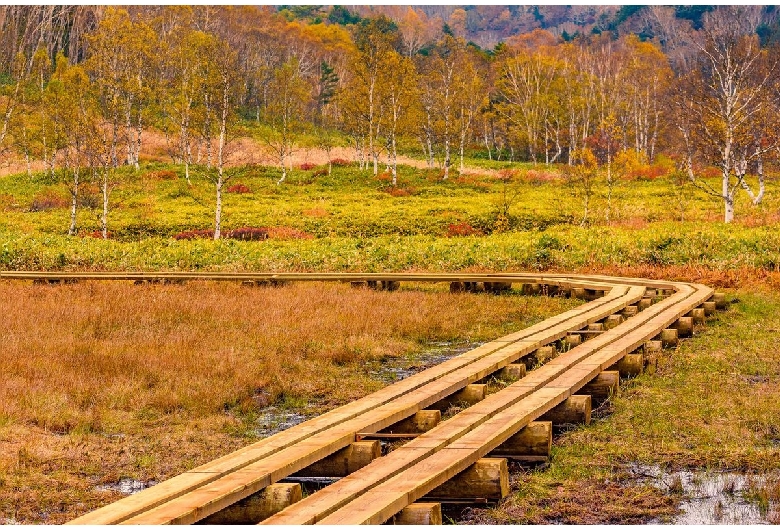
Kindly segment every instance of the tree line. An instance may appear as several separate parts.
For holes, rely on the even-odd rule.
[[[686,54],[664,52],[665,43],[631,34],[582,36],[568,41],[540,29],[510,38],[487,51],[461,38],[445,23],[435,32],[411,11],[398,23],[383,16],[351,19],[345,10],[345,24],[300,22],[267,7],[182,6],[121,8],[19,6],[1,8],[0,149],[28,161],[42,161],[47,170],[68,180],[71,197],[70,234],[75,234],[79,190],[85,180],[99,183],[103,198],[102,232],[106,238],[110,195],[120,165],[138,166],[145,131],[153,128],[163,133],[172,162],[181,165],[189,182],[191,164],[199,165],[215,189],[215,239],[220,237],[222,191],[231,174],[225,168],[228,147],[241,123],[256,122],[264,143],[276,159],[282,184],[300,133],[313,134],[328,154],[345,137],[354,149],[360,167],[376,175],[384,163],[395,185],[399,149],[416,147],[445,180],[454,169],[462,170],[466,153],[477,151],[489,159],[565,165],[584,175],[599,166],[609,180],[619,177],[621,159],[649,163],[662,154],[673,159],[688,179],[723,202],[725,222],[733,220],[735,195],[743,189],[757,205],[765,194],[765,168],[777,162],[780,146],[777,129],[780,112],[780,55],[762,44],[756,31],[761,22],[753,8],[723,6],[703,15],[701,28],[666,37],[666,42],[686,41]],[[704,165],[718,167],[722,184],[716,188],[697,176]]]

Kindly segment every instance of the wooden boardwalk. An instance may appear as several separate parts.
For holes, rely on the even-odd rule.
[[[294,281],[336,281],[394,290],[400,282],[449,282],[451,290],[500,290],[513,286],[528,294],[553,293],[584,298],[586,303],[530,327],[492,341],[349,404],[326,413],[73,520],[70,524],[176,524],[229,522],[275,524],[379,524],[389,521],[408,524],[441,523],[441,500],[498,499],[507,493],[506,461],[493,456],[532,460],[544,459],[549,451],[552,424],[589,421],[591,402],[616,391],[618,376],[636,375],[652,364],[662,346],[676,344],[678,337],[688,334],[709,314],[725,305],[725,298],[704,285],[592,275],[539,274],[437,274],[73,273],[0,272],[0,279],[23,279],[53,283],[92,280],[127,280],[139,282],[232,281],[261,285]],[[332,476],[332,484],[302,498],[301,481]],[[485,395],[484,380],[501,378],[509,383],[501,390]],[[380,440],[391,441],[395,449],[380,457]],[[451,403],[459,404],[443,422],[438,420]]]

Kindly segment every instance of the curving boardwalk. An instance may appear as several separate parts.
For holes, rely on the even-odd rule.
[[[392,290],[401,282],[449,282],[451,291],[520,288],[527,294],[555,294],[581,297],[588,302],[530,327],[492,341],[349,404],[326,413],[76,519],[68,524],[186,524],[201,521],[209,523],[316,524],[379,524],[389,521],[407,524],[441,523],[441,502],[498,499],[508,492],[505,457],[527,460],[544,459],[549,450],[552,424],[589,421],[591,403],[617,390],[618,376],[636,375],[653,362],[662,347],[675,344],[717,308],[725,308],[725,297],[700,284],[590,275],[540,274],[433,274],[69,273],[0,272],[0,279],[25,279],[52,283],[92,280],[129,280],[139,282],[176,282],[202,280],[238,281],[258,285],[291,281],[336,281]],[[303,498],[300,483],[323,477],[333,483]],[[500,390],[487,394],[485,383],[494,377],[506,381]],[[380,441],[396,448],[380,457]],[[459,404],[443,422],[440,415],[453,403]]]

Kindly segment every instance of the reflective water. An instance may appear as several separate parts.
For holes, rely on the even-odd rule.
[[[682,493],[687,499],[680,505],[681,513],[672,520],[671,524],[691,525],[714,524],[730,525],[735,524],[741,525],[768,524],[766,509],[762,510],[760,506],[750,498],[749,492],[750,486],[759,483],[764,477],[731,472],[707,471],[685,471],[668,472],[657,466],[637,464],[631,466],[630,471],[637,482],[651,485],[672,493]]]
[[[116,482],[107,484],[99,485],[94,488],[98,491],[116,491],[128,495],[136,493],[154,485],[158,482],[154,481],[141,481],[129,478],[123,478]]]

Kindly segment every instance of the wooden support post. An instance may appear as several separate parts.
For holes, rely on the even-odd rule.
[[[396,525],[443,525],[441,503],[431,502],[417,502],[409,505],[394,516],[391,522]]]
[[[571,288],[563,287],[558,287],[557,294],[563,297],[569,298],[572,297],[572,290]]]
[[[525,377],[527,372],[527,368],[525,364],[521,363],[514,363],[508,365],[497,372],[497,377],[504,381],[512,382],[516,381]]]
[[[715,314],[716,310],[717,310],[716,303],[712,301],[706,301],[708,302],[703,302],[701,307],[703,308],[705,312],[705,316],[710,316],[714,314]]]
[[[509,492],[509,477],[507,460],[503,458],[483,458],[478,460],[471,466],[448,481],[434,489],[423,498],[442,500],[473,499],[482,499],[496,501],[506,497]]]
[[[705,323],[706,319],[705,310],[702,308],[695,308],[687,313],[685,316],[692,318],[695,325],[701,325]]]
[[[692,336],[693,332],[693,317],[680,317],[671,327],[677,330],[678,334],[678,337],[688,337]]]
[[[615,370],[619,371],[621,377],[635,377],[641,374],[644,367],[644,356],[641,354],[626,354],[625,356],[609,368],[609,370]]]
[[[371,281],[367,281],[367,286],[371,289],[375,290],[379,289],[379,283],[378,281],[370,280]]]
[[[541,292],[541,285],[537,283],[532,283],[528,284],[522,284],[521,291],[522,295],[539,295]]]
[[[381,449],[379,440],[355,442],[325,458],[293,474],[292,476],[309,477],[344,477],[367,465],[381,456]]]
[[[605,331],[605,327],[603,323],[597,322],[588,325],[587,328],[588,331]]]
[[[542,421],[551,421],[554,425],[561,424],[576,424],[581,423],[587,425],[590,423],[591,415],[591,395],[572,395],[565,401],[543,415],[540,419]]]
[[[466,290],[465,287],[464,283],[459,281],[457,282],[451,282],[449,287],[450,293],[457,293],[462,292]]]
[[[534,358],[537,363],[543,363],[555,357],[557,352],[554,346],[549,345],[538,348],[532,353],[530,357]]]
[[[667,328],[662,331],[659,336],[662,343],[664,347],[674,347],[679,343],[677,329],[671,328]]]
[[[446,411],[451,405],[458,404],[463,404],[472,405],[484,399],[486,395],[487,385],[483,384],[470,384],[459,391],[433,404],[428,408]]]
[[[268,486],[262,490],[222,510],[211,515],[199,522],[206,524],[213,525],[240,524],[256,524],[281,511],[285,508],[301,500],[302,496],[301,484],[295,483],[276,483]]]
[[[578,346],[582,343],[582,336],[578,334],[570,334],[566,336],[565,341],[571,349],[572,348]]]
[[[512,286],[511,282],[485,282],[485,290],[489,292],[499,293],[511,290]]]
[[[619,387],[620,375],[619,371],[603,371],[597,376],[578,391],[578,393],[591,395],[592,404],[599,404],[613,396],[617,395],[619,391]]]
[[[609,316],[605,319],[603,323],[604,327],[604,330],[608,330],[612,329],[622,323],[624,320],[623,316],[619,314],[614,314]]]
[[[367,286],[367,282],[363,281],[350,281],[350,286],[357,289],[366,288]]]
[[[546,461],[549,457],[552,441],[552,422],[548,421],[536,421],[530,423],[491,452],[489,456],[494,457],[503,457],[515,460],[530,462],[541,462]]]
[[[648,308],[652,305],[652,299],[650,298],[642,298],[637,304],[638,307],[640,311],[644,310]]]
[[[657,371],[658,361],[662,354],[663,348],[663,343],[659,340],[653,340],[645,343],[643,347],[644,367],[644,373],[653,374]]]
[[[441,420],[441,410],[431,410],[427,409],[419,411],[413,415],[382,430],[381,433],[404,434],[418,434],[423,433],[437,426]]]
[[[624,318],[629,318],[638,314],[639,310],[638,306],[636,305],[630,305],[626,307],[625,307],[621,313]]]
[[[381,289],[387,291],[394,291],[398,290],[400,286],[400,282],[398,281],[381,281]]]
[[[661,353],[663,348],[663,343],[659,340],[652,340],[646,342],[643,347],[643,351],[645,356]]]
[[[726,296],[725,298],[725,293],[720,292],[716,292],[711,297],[710,301],[715,302],[717,309],[722,310],[726,309],[727,305]]]
[[[482,282],[465,282],[466,289],[467,291],[476,293],[480,292],[484,292],[484,283]]]
[[[571,291],[571,297],[574,298],[585,300],[587,298],[587,294],[585,289],[583,288],[572,288]]]

